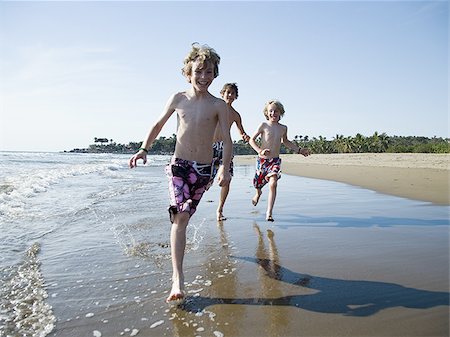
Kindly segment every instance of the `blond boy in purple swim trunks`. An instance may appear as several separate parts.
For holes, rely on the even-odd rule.
[[[223,100],[212,95],[208,90],[213,81],[218,75],[219,55],[210,47],[195,43],[184,61],[182,72],[190,84],[190,88],[185,91],[173,94],[169,99],[162,114],[149,131],[138,152],[130,158],[129,163],[130,168],[136,167],[138,160],[142,159],[145,165],[147,158],[147,154],[154,141],[170,117],[176,112],[178,121],[175,151],[171,162],[165,170],[169,178],[170,218],[172,223],[170,237],[172,268],[172,286],[166,302],[171,303],[178,303],[185,298],[184,287],[183,260],[185,251],[187,225],[210,181],[213,155],[212,143],[217,124],[223,134],[223,165],[229,168],[232,151],[232,144],[227,117],[227,105]],[[228,170],[220,170],[218,177],[219,186],[230,183],[230,175]]]
[[[287,127],[279,122],[281,118],[285,113],[283,105],[278,100],[271,100],[265,104],[263,112],[267,121],[262,123],[254,134],[250,138],[249,143],[258,154],[256,166],[256,171],[253,183],[256,190],[254,197],[252,199],[252,204],[256,207],[262,193],[262,189],[268,182],[269,186],[269,191],[266,218],[267,221],[274,221],[272,214],[277,192],[277,183],[281,176],[281,164],[280,151],[282,143],[296,153],[305,156],[310,154],[309,150],[305,148],[300,148],[294,143],[289,140],[287,136]],[[256,141],[258,137],[262,137],[259,146]]]

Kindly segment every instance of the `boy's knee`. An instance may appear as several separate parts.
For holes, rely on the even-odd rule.
[[[269,180],[269,186],[271,186],[276,187],[277,185],[278,178],[275,174],[275,176],[271,176]]]
[[[180,228],[186,227],[189,221],[190,217],[190,216],[189,212],[178,212],[180,213],[176,213],[173,218],[173,224]]]

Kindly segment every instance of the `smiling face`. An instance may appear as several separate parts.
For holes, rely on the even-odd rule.
[[[266,119],[270,122],[277,122],[280,120],[281,116],[281,112],[279,108],[276,103],[270,103],[272,104],[268,104],[265,111]]]
[[[263,112],[266,118],[269,122],[278,122],[284,114],[285,110],[283,105],[280,101],[276,100],[272,100],[268,102],[267,102],[264,108]]]
[[[209,87],[213,81],[215,77],[214,70],[214,65],[209,61],[202,62],[198,60],[193,62],[192,67],[192,72],[188,77],[189,81],[196,90],[201,91],[207,91]]]
[[[237,97],[236,93],[234,89],[230,87],[227,87],[222,93],[222,97],[225,102],[230,105],[232,104],[232,103]]]

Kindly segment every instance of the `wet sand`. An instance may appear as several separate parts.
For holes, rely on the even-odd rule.
[[[284,174],[279,183],[273,223],[265,221],[266,188],[257,207],[251,206],[253,163],[244,165],[239,158],[224,213],[229,219],[219,223],[214,219],[220,190],[216,183],[204,196],[202,202],[189,224],[187,249],[184,264],[187,299],[181,307],[168,307],[164,302],[170,287],[170,272],[169,247],[154,242],[168,243],[169,224],[163,206],[158,206],[155,222],[146,207],[138,207],[136,224],[127,227],[127,236],[137,237],[137,233],[147,233],[139,240],[131,240],[127,250],[142,253],[127,255],[114,242],[118,239],[100,226],[96,232],[89,232],[90,241],[73,234],[74,241],[86,242],[82,250],[73,250],[73,257],[65,258],[57,270],[44,272],[50,277],[49,298],[58,319],[56,328],[49,336],[175,336],[251,337],[274,336],[284,337],[311,336],[449,336],[449,207],[424,201],[397,197],[334,181]],[[156,223],[167,225],[167,233],[163,236],[164,226],[155,233]],[[146,249],[141,252],[138,248],[155,247],[158,254]],[[104,242],[98,245],[98,237]]]
[[[331,180],[358,186],[383,193],[417,200],[428,201],[436,204],[449,205],[450,201],[449,185],[450,177],[450,154],[374,154],[370,154],[334,154],[328,155],[316,154],[306,157],[295,155],[282,155],[282,169],[284,173],[307,177]],[[236,156],[234,160],[235,164],[254,164],[255,156]]]

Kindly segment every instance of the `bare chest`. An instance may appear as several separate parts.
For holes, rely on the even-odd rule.
[[[262,137],[265,142],[270,143],[276,143],[281,142],[282,135],[283,133],[283,129],[282,127],[277,125],[275,126],[269,126],[267,125],[264,129],[264,131]]]
[[[180,125],[183,125],[189,128],[202,129],[207,129],[211,128],[214,130],[218,120],[217,115],[212,113],[208,111],[198,110],[186,110],[180,109],[178,112],[178,116]]]

